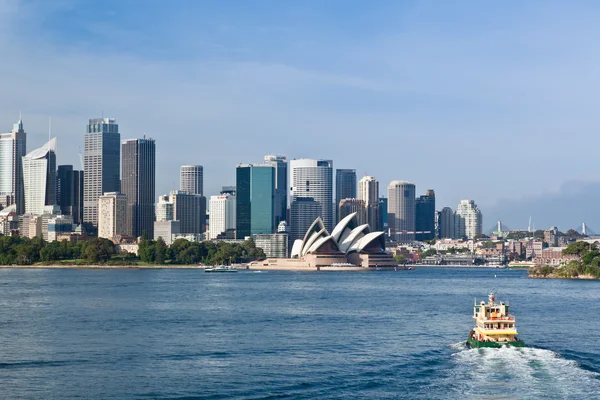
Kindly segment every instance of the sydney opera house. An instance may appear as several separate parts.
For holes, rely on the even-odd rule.
[[[301,265],[309,267],[347,266],[377,269],[393,268],[397,266],[393,256],[385,251],[385,232],[370,232],[368,224],[357,225],[356,212],[348,215],[339,222],[330,234],[326,229],[321,218],[317,218],[311,225],[302,239],[296,240],[293,244],[290,259],[272,259],[268,261],[271,266],[291,267],[295,265]]]

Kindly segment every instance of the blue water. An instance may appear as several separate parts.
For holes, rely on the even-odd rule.
[[[587,399],[600,398],[600,306],[600,281],[539,280],[524,278],[524,271],[421,268],[415,271],[379,272],[240,272],[236,274],[207,274],[198,270],[36,270],[0,269],[0,397],[11,399],[197,399],[241,398],[338,399],[358,398],[389,399]],[[509,300],[522,338],[531,347],[468,350],[462,345],[473,324],[472,313],[473,298],[484,299],[493,287],[499,298]]]

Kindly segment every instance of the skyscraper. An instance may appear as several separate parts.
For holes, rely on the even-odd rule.
[[[382,228],[379,221],[380,208],[379,205],[379,185],[377,180],[371,176],[365,176],[358,182],[358,199],[363,201],[365,203],[366,217],[366,221],[369,225],[369,227],[372,231],[381,230]]]
[[[384,197],[380,198],[379,199],[379,209],[378,226],[377,230],[381,230],[382,231],[387,232],[389,228],[388,223],[388,199]]]
[[[322,211],[322,207],[320,203],[315,201],[313,198],[300,198],[295,199],[291,204],[290,209],[289,248],[290,250],[295,240],[299,239],[303,239],[306,232],[314,221],[321,216]]]
[[[465,238],[472,239],[477,235],[482,233],[482,214],[473,200],[461,200],[455,212],[455,238]]]
[[[156,155],[155,140],[144,138],[140,139],[129,139],[122,142],[122,169],[121,192],[127,196],[128,207],[127,214],[127,235],[137,237],[142,236],[144,230],[148,238],[153,238],[154,221],[155,177],[155,153]]]
[[[414,241],[415,237],[415,185],[405,181],[392,181],[388,187],[388,222],[392,238],[399,242],[405,242]]]
[[[356,171],[353,169],[336,169],[335,197],[336,207],[336,222],[341,219],[338,214],[340,202],[344,199],[357,199],[357,194]]]
[[[115,235],[127,235],[127,209],[128,207],[126,195],[116,192],[107,192],[97,200],[99,204],[98,211],[98,237],[112,240]]]
[[[240,239],[257,234],[269,234],[276,232],[275,215],[275,169],[272,165],[264,164],[239,164],[236,170],[236,238]]]
[[[42,147],[33,151],[22,157],[23,177],[25,197],[25,212],[30,214],[39,215],[44,214],[44,206],[51,206],[56,204],[56,138],[53,138]]]
[[[367,210],[366,205],[364,201],[352,198],[347,198],[349,199],[344,199],[339,202],[338,213],[339,220],[341,220],[348,215],[357,212],[356,219],[357,224],[362,225],[368,223],[367,218]]]
[[[73,165],[59,165],[57,172],[57,201],[63,215],[67,215],[71,216],[74,224],[78,225],[82,223],[83,219],[83,194],[84,190],[83,186],[84,182],[83,171],[73,170]]]
[[[221,234],[227,232],[227,230],[234,230],[236,227],[236,199],[235,195],[227,194],[211,196],[209,208],[210,212],[209,233],[209,239],[216,239]]]
[[[454,211],[449,207],[444,207],[439,213],[438,223],[439,227],[439,238],[441,239],[450,238],[454,238],[454,224],[455,226],[454,217]]]
[[[287,201],[288,183],[287,160],[285,156],[279,155],[267,155],[265,158],[265,164],[272,165],[275,169],[275,222],[276,226],[282,221],[287,220]]]
[[[5,207],[16,203],[16,211],[17,215],[22,215],[25,211],[22,159],[26,154],[26,134],[23,128],[23,123],[21,117],[18,122],[13,125],[12,131],[8,133],[0,134],[0,205]]]
[[[174,220],[180,221],[180,233],[185,234],[201,234],[203,231],[203,221],[205,220],[206,210],[206,198],[203,196],[195,194],[190,194],[183,191],[171,191],[169,197],[169,202],[173,204],[173,214]]]
[[[291,196],[290,200],[293,201],[298,198],[312,198],[321,205],[322,210],[320,215],[327,230],[332,231],[334,223],[333,200],[333,160],[300,159],[290,160],[291,178]],[[292,225],[291,229],[294,229]]]
[[[424,232],[422,233],[416,233],[416,240],[421,241],[434,239],[435,235],[435,194],[433,190],[427,190],[425,195],[423,195],[416,199],[416,216],[415,227],[417,232]]]
[[[84,222],[94,227],[98,226],[98,200],[104,193],[120,191],[120,155],[121,143],[118,125],[113,118],[99,118],[97,119],[90,119],[86,129],[84,149]]]
[[[190,194],[195,194],[203,196],[203,166],[199,165],[184,165],[180,167],[180,190],[186,192]]]

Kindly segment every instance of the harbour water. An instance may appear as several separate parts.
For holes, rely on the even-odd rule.
[[[232,398],[257,399],[281,398],[372,399],[589,399],[600,398],[600,322],[595,311],[600,303],[600,282],[588,281],[526,279],[524,271],[477,269],[420,268],[412,271],[345,272],[263,272],[241,271],[236,274],[206,274],[199,270],[98,270],[0,269],[0,390],[4,399],[209,399]],[[472,312],[473,298],[486,299],[489,289],[496,289],[498,299],[510,301],[521,337],[529,347],[521,349],[465,349],[464,342],[473,325]]]

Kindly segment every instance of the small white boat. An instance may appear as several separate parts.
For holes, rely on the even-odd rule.
[[[230,266],[225,266],[221,265],[216,267],[210,268],[205,268],[204,271],[207,272],[238,272],[238,270]]]

